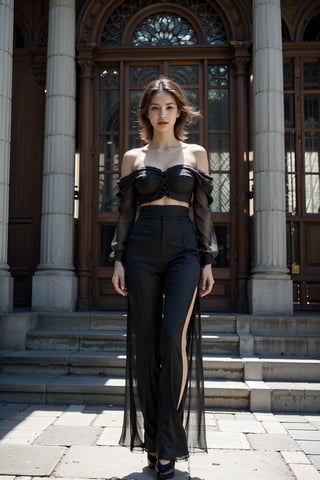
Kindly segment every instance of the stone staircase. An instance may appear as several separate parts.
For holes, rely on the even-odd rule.
[[[126,315],[119,312],[75,312],[63,314],[47,314],[23,313],[0,316],[0,357],[1,363],[0,386],[0,402],[7,402],[112,404],[122,406],[124,395],[126,325]],[[202,314],[203,355],[205,379],[205,399],[207,408],[276,411],[320,412],[320,315],[297,315],[290,317],[257,317],[239,314]]]

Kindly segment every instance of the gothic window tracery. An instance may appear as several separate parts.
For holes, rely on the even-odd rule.
[[[191,0],[184,1],[178,0],[172,0],[170,4],[167,4],[167,11],[160,10],[151,15],[147,15],[138,25],[129,41],[126,41],[123,34],[130,19],[145,7],[144,0],[139,0],[131,3],[123,3],[114,10],[104,26],[100,39],[100,46],[106,48],[123,46],[127,43],[137,47],[153,46],[187,46],[200,44],[211,45],[226,45],[228,41],[227,34],[223,22],[215,9],[207,2],[199,3],[195,3]],[[202,27],[203,33],[203,39],[199,39],[197,33],[189,20],[179,13],[169,13],[177,9],[172,8],[180,5],[194,16]],[[156,0],[150,0],[148,4],[159,8],[162,5]]]

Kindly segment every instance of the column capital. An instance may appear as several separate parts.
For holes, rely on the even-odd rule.
[[[249,75],[249,71],[248,67],[251,60],[251,52],[252,42],[246,41],[232,41],[230,43],[234,50],[234,56],[232,60],[233,65],[234,69],[233,74],[235,76],[242,75],[244,76]]]
[[[94,48],[95,50],[96,45],[94,42],[89,44],[77,44],[76,47],[78,51],[77,62],[80,67],[80,78],[87,78],[92,79],[94,75],[94,70],[95,64],[93,56]]]

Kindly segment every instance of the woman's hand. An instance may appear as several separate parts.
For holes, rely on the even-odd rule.
[[[112,283],[114,288],[116,292],[125,297],[128,295],[128,294],[125,282],[125,271],[121,261],[117,260],[115,262],[114,268],[114,272],[112,278]]]
[[[203,297],[207,295],[211,292],[215,282],[214,281],[211,264],[208,264],[203,267],[201,274],[200,295],[200,297]]]

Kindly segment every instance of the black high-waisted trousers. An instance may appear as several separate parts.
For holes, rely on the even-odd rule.
[[[127,387],[124,426],[120,443],[126,445],[130,429],[130,448],[139,447],[155,453],[162,459],[188,458],[188,442],[183,420],[183,412],[187,389],[187,380],[190,364],[187,353],[190,343],[190,320],[193,316],[200,274],[200,262],[195,228],[189,217],[187,208],[180,206],[146,206],[141,208],[140,214],[131,231],[126,250],[125,268],[128,294]]]

